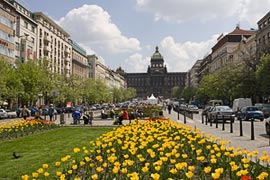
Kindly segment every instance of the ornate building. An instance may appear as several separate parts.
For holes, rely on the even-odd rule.
[[[150,61],[150,65],[148,67],[147,73],[125,73],[123,74],[126,80],[126,84],[127,88],[131,87],[136,89],[137,94],[137,98],[138,97],[146,98],[147,96],[151,96],[152,93],[155,97],[163,97],[165,98],[172,97],[172,88],[177,87],[181,89],[185,88],[185,84],[186,72],[170,72],[172,73],[167,72],[167,68],[164,64],[164,60],[162,56],[159,52],[158,47],[156,47],[156,51],[155,52],[152,56]]]

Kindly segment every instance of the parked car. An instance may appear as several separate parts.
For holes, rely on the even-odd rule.
[[[259,108],[258,109],[262,111],[264,115],[264,118],[268,118],[270,114],[270,104],[260,103],[256,103],[255,106]]]
[[[237,119],[249,120],[253,118],[256,119],[260,119],[258,120],[263,121],[264,119],[264,117],[263,112],[258,109],[258,107],[254,106],[245,106],[247,107],[243,107],[240,111],[240,112],[237,113]]]
[[[8,118],[8,114],[7,113],[4,109],[0,109],[0,119],[3,119]]]
[[[199,112],[199,110],[197,106],[193,105],[188,105],[188,111],[194,113],[198,114]]]
[[[4,110],[7,112],[7,117],[10,118],[16,118],[17,116],[17,114],[15,110],[13,111],[9,109]]]
[[[223,121],[224,118],[225,122],[227,120],[233,120],[234,123],[234,118],[235,116],[232,109],[228,106],[214,106],[211,111],[210,114],[210,120],[215,122],[219,121]]]

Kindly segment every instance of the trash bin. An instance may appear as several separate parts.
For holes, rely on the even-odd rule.
[[[60,116],[60,124],[65,124],[64,113],[61,113]]]

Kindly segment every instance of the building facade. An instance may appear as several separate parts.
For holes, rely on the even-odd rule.
[[[0,55],[1,59],[2,59],[10,63],[10,64],[14,64],[15,60],[14,61],[15,53],[15,18],[13,10],[13,6],[7,1],[4,0],[0,2]]]
[[[243,39],[247,39],[256,32],[253,31],[240,29],[238,25],[232,32],[224,36],[220,36],[218,39],[218,42],[212,48],[212,52],[211,57],[212,55],[212,61],[210,65],[210,73],[213,73],[218,71],[225,66],[233,62],[233,52],[234,50],[239,44]]]
[[[80,46],[78,44],[71,40],[72,46],[72,74],[78,77],[82,80],[84,80],[89,77],[89,67],[87,58],[87,54],[85,50]]]
[[[89,55],[87,56],[90,70],[89,73],[89,77],[95,79],[95,80],[99,80],[103,82],[110,88],[115,88],[113,87],[120,88],[125,88],[125,80],[123,76],[118,73],[117,73],[110,69],[100,62],[100,61],[96,55]]]
[[[257,22],[258,28],[257,35],[256,33],[257,51],[257,59],[259,59],[261,55],[263,55],[265,53],[270,53],[270,10],[266,15]]]
[[[201,66],[201,62],[202,64],[203,60],[197,60],[190,70],[188,71],[187,76],[187,80],[186,85],[192,87],[196,88],[197,86],[198,88],[199,82],[199,71]]]
[[[72,72],[72,48],[71,43],[69,39],[69,34],[65,31],[51,19],[41,12],[36,12],[38,13],[33,13],[35,21],[36,21],[38,25],[37,30],[38,43],[37,44],[38,54],[38,58],[41,59],[46,60],[49,62],[49,66],[50,70],[54,73],[57,73],[65,76],[66,77],[70,77],[70,76]]]
[[[165,98],[172,97],[172,88],[177,87],[181,88],[182,90],[185,86],[186,72],[170,72],[172,73],[167,72],[167,68],[164,62],[163,56],[159,53],[158,47],[157,46],[155,52],[152,56],[146,73],[125,73],[123,74],[126,80],[127,86],[128,88],[131,87],[136,89],[137,95],[139,97],[144,98],[148,97],[152,94],[156,97],[163,97]]]
[[[14,14],[16,18],[15,37],[15,44],[16,48],[15,55],[15,60],[18,60],[22,62],[25,62],[30,59],[35,60],[37,59],[37,24],[33,18],[33,14],[23,6],[21,4],[14,0],[8,0],[13,6],[14,10]]]

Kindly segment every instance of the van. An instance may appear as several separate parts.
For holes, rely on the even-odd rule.
[[[233,103],[233,107],[232,108],[233,112],[237,112],[241,110],[243,107],[248,106],[252,106],[252,103],[251,98],[237,98],[239,99],[234,99]]]

